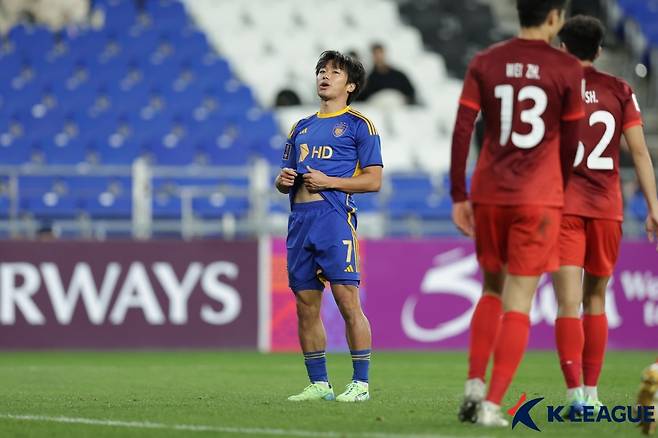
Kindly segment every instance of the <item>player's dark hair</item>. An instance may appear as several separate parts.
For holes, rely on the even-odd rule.
[[[576,15],[565,22],[565,24],[558,35],[560,39],[566,46],[569,52],[581,60],[592,61],[595,59],[604,37],[604,28],[602,23],[597,18],[583,15]]]
[[[568,5],[568,0],[517,0],[517,10],[521,27],[537,27],[543,24],[546,20],[550,11],[554,9],[561,11],[566,9]]]
[[[365,85],[366,77],[365,70],[361,62],[339,52],[337,51],[329,50],[322,53],[316,65],[315,71],[317,75],[321,69],[331,62],[337,67],[347,73],[347,84],[351,83],[355,84],[354,92],[348,93],[347,104],[350,104],[359,94]]]

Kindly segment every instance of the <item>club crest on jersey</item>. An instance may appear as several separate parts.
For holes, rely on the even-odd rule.
[[[332,130],[333,136],[337,138],[342,136],[347,130],[348,126],[345,122],[339,122],[334,126]]]

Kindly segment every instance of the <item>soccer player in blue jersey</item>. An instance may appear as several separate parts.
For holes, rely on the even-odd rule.
[[[300,120],[292,127],[285,146],[280,172],[276,179],[276,187],[280,193],[289,194],[291,206],[287,240],[287,258],[289,285],[295,294],[298,319],[298,333],[310,384],[299,394],[288,397],[289,401],[335,400],[345,403],[369,400],[368,377],[371,347],[370,325],[362,310],[359,297],[360,265],[356,232],[357,225],[356,208],[351,195],[355,193],[375,192],[380,190],[383,167],[379,136],[371,121],[348,106],[364,86],[365,72],[361,63],[336,51],[325,51],[316,64],[316,87],[321,101],[319,112]],[[326,333],[320,316],[321,296],[326,281],[330,282],[333,295],[346,324],[346,335],[353,362],[353,376],[345,391],[336,397],[330,384],[326,367]]]

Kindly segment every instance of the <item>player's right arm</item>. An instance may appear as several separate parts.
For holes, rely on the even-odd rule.
[[[299,122],[296,122],[292,127],[287,137],[280,166],[281,169],[275,180],[275,188],[281,193],[288,194],[294,185],[297,176],[296,167],[296,154],[294,148],[294,140]]]
[[[640,186],[648,206],[648,214],[645,225],[648,238],[652,243],[658,236],[658,199],[656,187],[654,170],[650,154],[647,147],[642,127],[639,123],[626,129],[623,133],[630,151]]]
[[[470,63],[465,79],[452,138],[450,176],[451,186],[451,197],[453,202],[452,213],[452,219],[459,231],[470,237],[474,237],[474,220],[473,213],[466,189],[466,166],[474,124],[480,109],[480,95],[479,88],[476,78],[476,58]]]
[[[278,176],[276,177],[275,184],[276,187],[279,192],[284,194],[288,194],[293,186],[297,175],[297,173],[294,169],[288,168],[282,168]]]

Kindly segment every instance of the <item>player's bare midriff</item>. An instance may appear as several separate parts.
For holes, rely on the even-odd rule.
[[[294,203],[305,203],[323,200],[322,196],[318,193],[313,193],[309,192],[307,188],[303,185],[301,185],[295,194]]]

